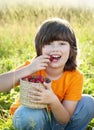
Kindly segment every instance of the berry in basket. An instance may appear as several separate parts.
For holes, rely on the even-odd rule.
[[[27,76],[23,78],[22,79],[22,80],[31,82],[36,83],[44,83],[42,82],[50,83],[51,81],[49,78],[41,76],[42,75],[37,76],[33,75],[28,75],[30,76]]]

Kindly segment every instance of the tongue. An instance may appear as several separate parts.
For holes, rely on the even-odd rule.
[[[60,59],[58,57],[54,57],[53,60],[54,61],[58,61]]]
[[[50,61],[56,61],[61,57],[59,56],[60,57],[55,57],[51,55],[50,57]]]

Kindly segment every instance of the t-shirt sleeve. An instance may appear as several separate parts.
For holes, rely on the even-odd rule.
[[[81,74],[77,74],[79,75],[73,75],[70,80],[70,83],[68,84],[69,86],[68,85],[67,90],[64,97],[64,100],[71,100],[76,101],[80,100],[82,96],[83,84],[83,75]]]

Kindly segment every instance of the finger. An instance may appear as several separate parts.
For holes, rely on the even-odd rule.
[[[47,83],[48,82],[44,82],[43,84],[47,90],[48,89],[51,90],[52,89],[51,86],[51,82]]]
[[[41,63],[41,67],[47,67],[48,65],[48,63]]]
[[[40,100],[30,100],[31,103],[42,103],[42,101]]]
[[[47,58],[48,59],[43,58],[42,60],[41,58],[41,62],[49,63],[51,61]]]
[[[38,60],[42,62],[44,62],[49,63],[50,61],[50,57],[47,55],[41,55]]]
[[[37,101],[41,100],[41,97],[40,96],[30,95],[29,98],[33,101]]]
[[[36,86],[33,86],[32,84],[32,91],[30,88],[29,92],[33,93],[31,92],[38,93],[40,93],[45,89],[43,85],[41,83],[37,85],[36,83]],[[34,91],[35,91],[36,92],[34,92]]]
[[[39,57],[41,58],[48,59],[51,57],[48,55],[40,55]]]
[[[30,90],[29,95],[33,96],[32,95],[36,96],[40,96],[41,94],[38,90],[37,92],[35,91],[31,91]]]

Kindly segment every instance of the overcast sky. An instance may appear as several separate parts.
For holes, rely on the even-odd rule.
[[[49,6],[53,5],[57,6],[55,5],[60,6],[60,5],[65,6],[69,6],[76,7],[80,7],[85,8],[83,7],[87,8],[91,8],[89,9],[94,8],[94,0],[0,0],[0,8],[2,8],[6,6],[7,5],[11,6],[9,5],[14,6],[18,4],[26,4],[24,5],[29,4],[36,6],[36,4],[40,6],[40,5],[45,6]]]

